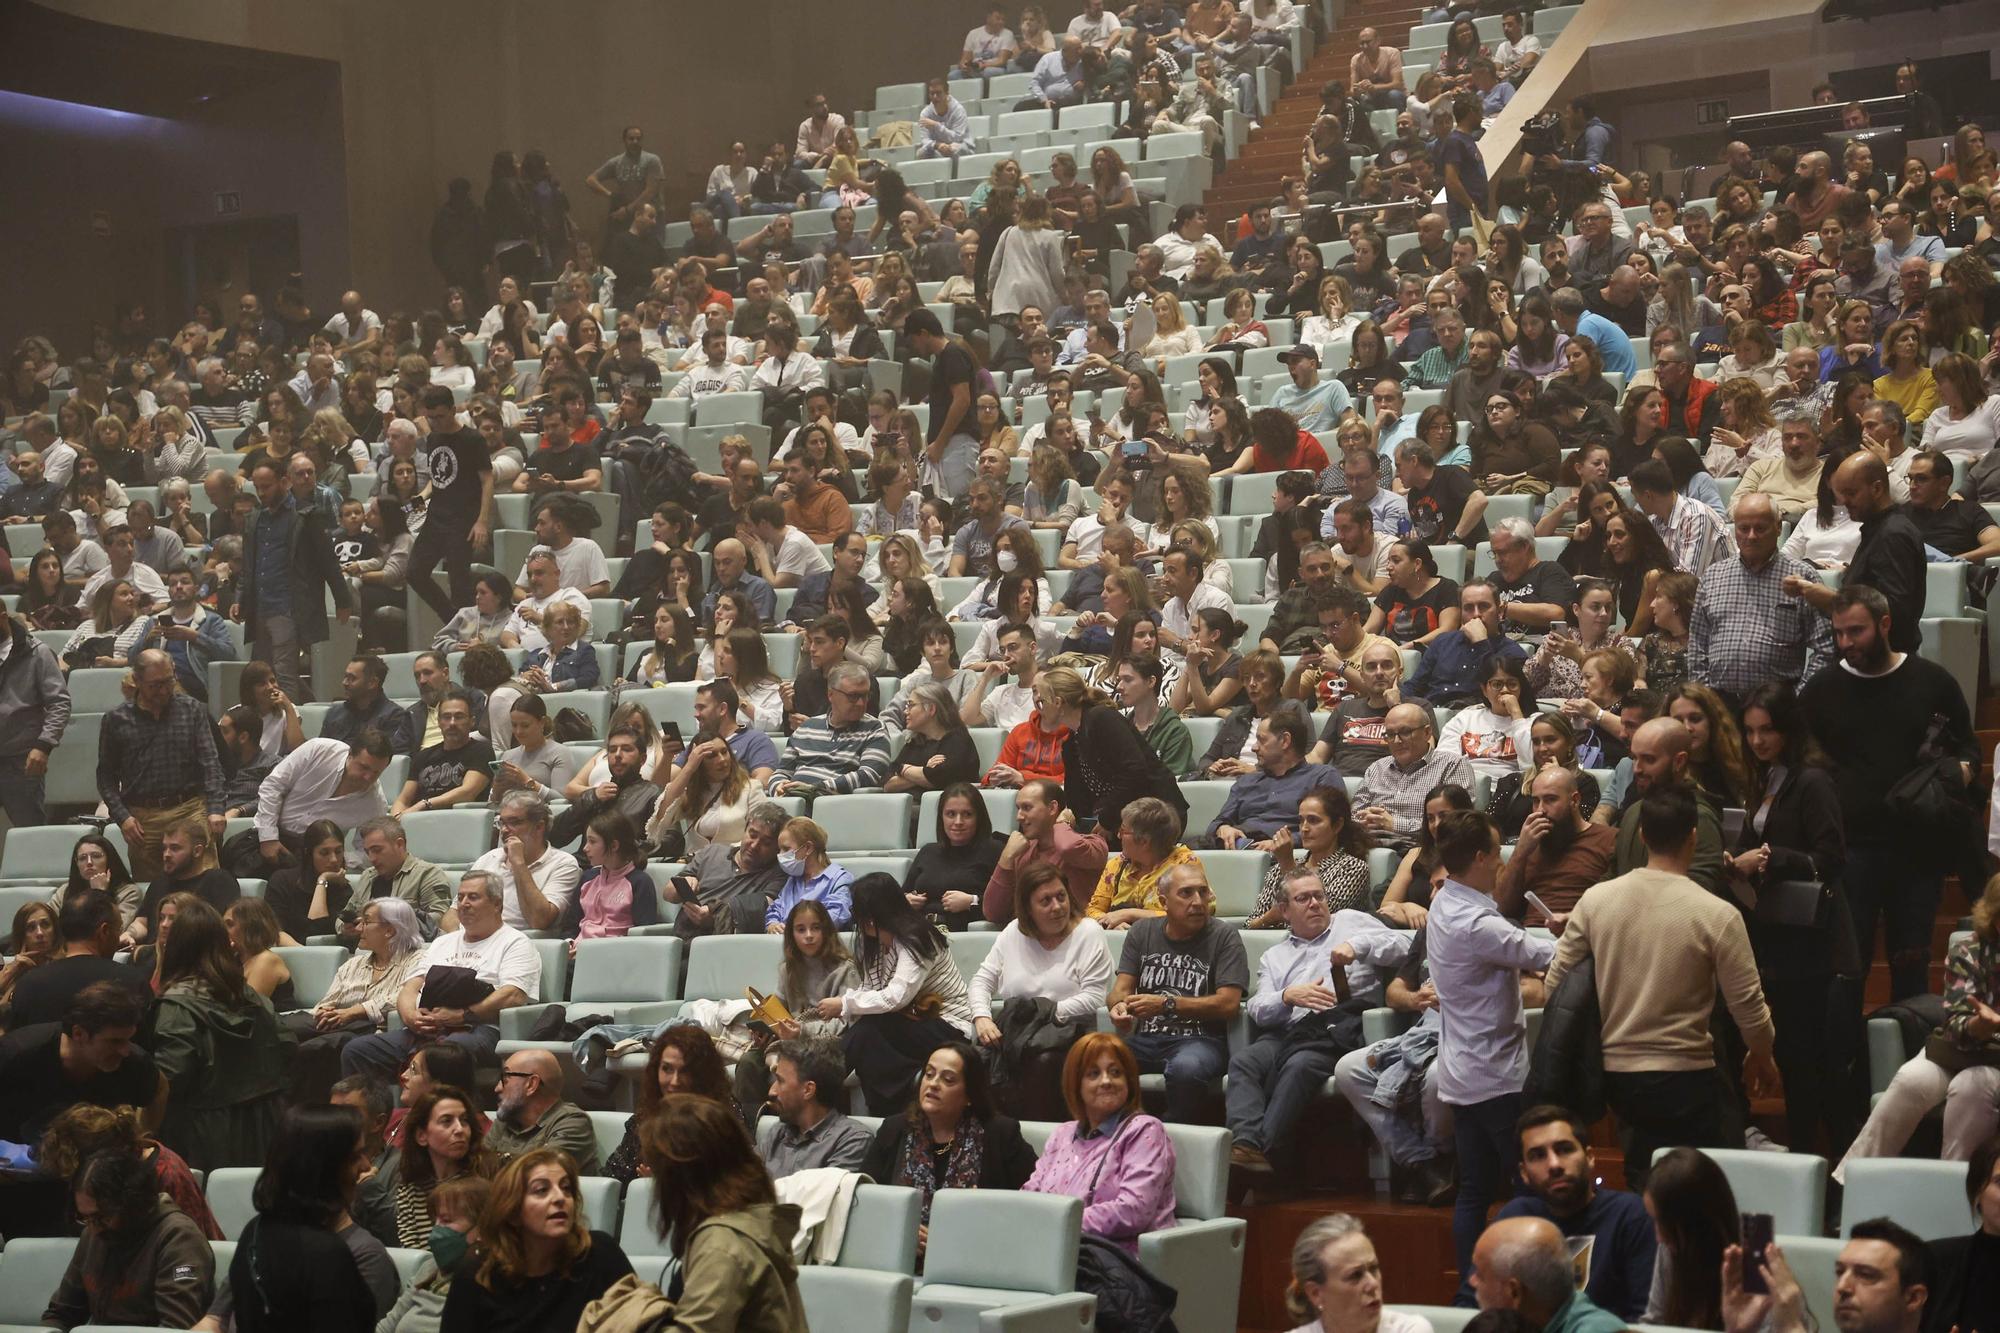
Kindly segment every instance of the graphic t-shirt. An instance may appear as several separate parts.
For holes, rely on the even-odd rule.
[[[427,446],[427,461],[432,487],[428,510],[429,522],[447,521],[455,531],[460,528],[469,530],[479,517],[481,484],[478,474],[491,471],[491,457],[483,437],[475,431],[463,428],[447,433],[432,433]]]
[[[418,784],[420,799],[436,797],[461,785],[468,771],[475,769],[490,770],[496,756],[487,741],[474,736],[464,746],[451,751],[441,744],[421,750],[416,755],[410,769],[410,775]]]
[[[1176,942],[1167,935],[1165,917],[1144,918],[1129,928],[1117,971],[1136,976],[1136,993],[1197,998],[1213,995],[1222,987],[1235,987],[1247,993],[1249,981],[1247,956],[1237,929],[1212,919],[1191,939]],[[1226,1038],[1228,1024],[1162,1014],[1139,1020],[1136,1031],[1147,1034]]]
[[[1407,645],[1439,628],[1440,615],[1458,606],[1460,587],[1455,581],[1441,578],[1433,588],[1416,598],[1391,583],[1375,599],[1375,606],[1385,614],[1382,635],[1399,645]]]

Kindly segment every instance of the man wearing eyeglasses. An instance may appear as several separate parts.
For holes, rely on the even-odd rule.
[[[1404,416],[1405,397],[1399,379],[1384,377],[1369,388],[1368,395],[1374,414],[1373,421],[1377,450],[1383,461],[1383,471],[1393,471],[1395,464],[1395,449],[1404,442],[1416,437],[1416,420]]]
[[[537,1149],[550,1148],[567,1152],[577,1163],[579,1175],[598,1174],[599,1159],[594,1128],[587,1112],[563,1098],[563,1072],[555,1057],[545,1050],[518,1051],[508,1056],[495,1086],[498,1114],[485,1142],[503,1161]]]
[[[827,670],[828,712],[808,719],[795,730],[767,789],[773,797],[846,793],[879,786],[888,770],[891,747],[886,727],[867,711],[873,683],[865,667],[843,660]]]
[[[1389,753],[1369,765],[1351,799],[1356,818],[1379,842],[1400,852],[1414,846],[1423,828],[1428,793],[1441,784],[1451,783],[1472,791],[1476,779],[1466,758],[1435,749],[1435,732],[1430,712],[1416,703],[1403,703],[1391,708],[1385,718],[1383,733]]]

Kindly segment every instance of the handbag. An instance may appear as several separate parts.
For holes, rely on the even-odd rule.
[[[1820,880],[1794,880],[1767,882],[1756,889],[1750,914],[1760,922],[1775,926],[1821,928],[1825,926],[1833,903],[1833,887]]]
[[[1954,1040],[1943,1029],[1931,1032],[1926,1040],[1924,1048],[1925,1058],[1954,1076],[1970,1068],[2000,1068],[2000,1050],[1989,1045],[1968,1049]]]

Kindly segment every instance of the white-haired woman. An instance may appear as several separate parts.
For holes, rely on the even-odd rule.
[[[311,1010],[286,1015],[281,1021],[300,1039],[293,1062],[291,1091],[295,1102],[324,1101],[340,1071],[341,1052],[355,1037],[382,1030],[404,984],[421,973],[427,950],[416,909],[404,899],[391,895],[369,900],[362,906],[357,922],[359,937],[355,951],[337,970],[326,991]],[[316,899],[314,908],[333,907]]]

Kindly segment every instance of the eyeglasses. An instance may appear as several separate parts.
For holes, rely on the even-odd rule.
[[[504,1082],[510,1079],[528,1079],[536,1076],[534,1074],[522,1071],[503,1070],[500,1075],[500,1080]]]
[[[1497,402],[1488,404],[1484,408],[1486,413],[1490,415],[1497,412],[1511,410],[1511,404]]]
[[[1385,728],[1384,735],[1386,739],[1394,741],[1412,738],[1423,734],[1425,728],[1417,727],[1405,727],[1403,728]]]
[[[866,698],[868,693],[866,690],[836,690],[832,692],[851,701],[860,701]]]

